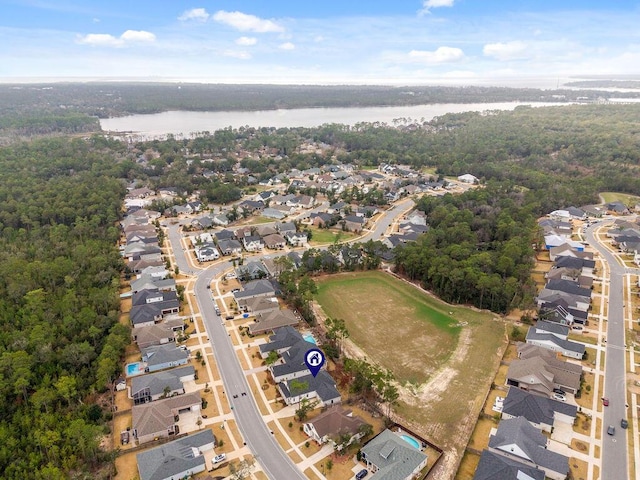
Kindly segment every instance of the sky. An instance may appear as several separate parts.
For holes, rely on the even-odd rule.
[[[171,81],[224,83],[421,85],[425,84],[496,85],[553,87],[573,77],[640,75],[640,0],[325,0],[321,2],[280,0],[189,1],[165,0],[0,0],[0,82],[77,79]]]

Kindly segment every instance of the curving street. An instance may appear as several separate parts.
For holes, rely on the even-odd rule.
[[[191,265],[183,249],[180,222],[171,223],[163,222],[163,226],[167,227],[168,238],[175,262],[182,273],[197,276],[194,288],[194,293],[224,386],[226,395],[233,409],[233,413],[244,441],[268,477],[274,479],[306,479],[304,475],[280,446],[272,433],[266,426],[256,404],[245,375],[221,317],[215,313],[213,300],[207,287],[213,279],[232,267],[231,261],[218,262],[203,271]],[[351,242],[363,242],[380,238],[402,214],[414,207],[413,199],[404,199],[382,214],[371,230]],[[264,255],[251,256],[257,259]]]

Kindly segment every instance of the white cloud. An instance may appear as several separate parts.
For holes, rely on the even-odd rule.
[[[433,51],[415,50],[409,51],[409,58],[413,61],[431,64],[437,64],[455,62],[460,60],[464,57],[464,53],[460,48],[442,46]]]
[[[140,31],[131,30],[127,30],[121,35],[120,39],[126,42],[153,42],[156,40],[156,36],[152,33],[147,31],[140,30]]]
[[[280,44],[279,47],[277,47],[283,50],[293,50],[295,49],[295,45],[293,43],[289,42],[287,42]]]
[[[258,40],[254,37],[249,37],[243,36],[236,39],[235,43],[238,45],[245,46],[251,46],[256,44]]]
[[[527,57],[526,55],[528,47],[524,42],[518,41],[514,41],[510,42],[504,43],[499,42],[497,43],[485,44],[483,48],[483,55],[494,58],[501,61],[505,61],[523,59]]]
[[[453,7],[455,0],[423,0],[423,8],[420,13],[429,13],[431,9],[435,8],[448,7]]]
[[[223,56],[235,58],[243,60],[247,60],[252,58],[250,53],[243,51],[229,50],[225,50],[222,54]]]
[[[201,22],[206,22],[210,18],[210,14],[203,8],[193,8],[182,13],[182,15],[178,17],[178,20],[183,21],[189,21],[191,20]]]
[[[242,31],[251,31],[259,33],[276,32],[284,32],[284,28],[273,21],[272,20],[262,19],[256,16],[242,13],[238,11],[230,12],[220,10],[214,14],[212,18],[216,21],[225,24]]]
[[[109,34],[89,34],[77,37],[77,43],[95,46],[100,46],[121,47],[131,43],[150,43],[155,41],[156,37],[152,32],[145,31],[126,30],[119,38]]]

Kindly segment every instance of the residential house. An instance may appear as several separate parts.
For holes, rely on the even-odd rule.
[[[308,236],[306,232],[287,231],[284,235],[285,239],[290,245],[294,247],[301,246],[306,246],[308,241]]]
[[[554,389],[561,389],[566,392],[574,394],[580,389],[580,382],[583,368],[578,364],[568,363],[556,358],[551,351],[550,354],[524,359],[517,359],[512,361],[507,372],[506,383],[511,386],[550,397],[554,395]]]
[[[282,211],[280,210],[275,208],[269,207],[270,208],[265,208],[262,213],[262,217],[263,216],[267,218],[271,218],[277,220],[281,220],[285,218],[289,214]]]
[[[586,325],[588,320],[588,312],[571,307],[567,301],[563,298],[559,298],[554,301],[545,302],[540,305],[538,313],[538,319],[562,324],[563,325],[571,325],[575,324]]]
[[[591,298],[591,289],[581,287],[576,283],[572,281],[560,279],[558,280],[550,280],[545,286],[546,291],[558,292],[562,292],[578,296]]]
[[[526,337],[526,343],[542,347],[559,353],[570,358],[580,359],[584,358],[585,348],[583,344],[567,340],[569,327],[551,322],[539,320],[536,325],[529,328]]]
[[[465,183],[474,184],[478,183],[479,179],[473,175],[471,174],[464,174],[457,177],[458,181]]]
[[[214,238],[215,236],[216,241],[237,239],[236,238],[236,236],[234,232],[230,230],[224,229],[214,233]]]
[[[276,290],[271,282],[268,280],[261,279],[248,282],[245,284],[242,291],[233,293],[236,302],[240,303],[240,301],[257,297],[272,297],[276,295]]]
[[[268,277],[269,273],[262,262],[258,261],[250,261],[246,263],[237,267],[236,267],[235,271],[238,279],[242,282],[247,282],[253,280],[262,279]]]
[[[196,218],[191,221],[192,226],[196,227],[194,228],[208,229],[212,228],[214,225],[214,218],[208,215],[203,215],[203,216]]]
[[[179,302],[176,291],[160,291],[156,289],[147,289],[132,294],[132,307],[129,313],[131,322],[134,327],[139,327],[153,324],[159,321],[167,315],[176,314],[179,312]]]
[[[217,443],[216,439],[211,429],[206,429],[160,446],[137,454],[138,471],[141,480],[175,480],[179,478],[187,478],[204,471],[208,468],[204,453],[213,451]]]
[[[296,232],[297,228],[294,222],[282,222],[277,224],[276,225],[277,230],[281,235],[285,236],[286,232]]]
[[[577,407],[566,402],[557,401],[545,396],[535,394],[510,386],[507,395],[503,403],[502,420],[523,416],[535,427],[551,433],[556,421],[571,426],[572,426],[577,413]]]
[[[213,221],[214,224],[220,226],[224,226],[222,227],[229,225],[230,221],[226,213],[220,213],[212,217]]]
[[[259,225],[255,227],[256,231],[259,236],[264,237],[270,235],[279,233],[276,227],[272,225]]]
[[[589,252],[579,251],[572,247],[568,244],[564,244],[557,247],[552,247],[549,251],[550,260],[555,262],[560,257],[565,256],[569,256],[577,258],[581,258],[591,260],[593,260],[593,253]]]
[[[318,444],[322,445],[329,442],[335,446],[335,442],[340,436],[347,435],[351,437],[347,445],[359,440],[363,436],[362,427],[367,424],[362,418],[356,415],[350,410],[346,410],[339,405],[331,407],[303,425],[303,432]]]
[[[263,359],[266,359],[273,350],[280,355],[292,346],[300,341],[304,341],[304,339],[300,333],[294,328],[290,326],[286,326],[274,330],[274,334],[269,337],[268,343],[259,345],[260,354]]]
[[[254,323],[249,324],[249,334],[256,335],[272,331],[285,326],[293,326],[298,324],[300,320],[293,311],[288,309],[275,310],[255,312],[256,318]],[[260,297],[256,299],[251,299],[246,302],[248,304],[252,301],[263,299],[265,297]],[[260,301],[256,303],[260,306]],[[277,300],[276,301],[275,305],[277,306]]]
[[[178,347],[173,344],[165,344],[161,345],[154,345],[141,350],[142,354],[142,360],[146,365],[145,371],[152,372],[187,364],[189,360],[190,355],[188,351]]]
[[[335,224],[335,219],[332,214],[323,212],[317,213],[311,213],[308,218],[309,223],[319,228]]]
[[[595,267],[595,261],[591,259],[561,255],[556,257],[554,268],[567,268],[579,270],[583,275],[593,276],[594,271]]]
[[[264,247],[264,243],[261,237],[255,235],[246,237],[242,237],[242,242],[245,249],[249,252],[256,252],[261,251]]]
[[[483,450],[478,464],[474,474],[473,480],[545,480],[545,472],[532,465],[524,463],[515,458],[505,456],[505,455],[489,450]]]
[[[184,382],[195,380],[195,370],[193,366],[187,366],[145,375],[136,376],[131,379],[131,389],[130,396],[134,401],[134,405],[155,401],[164,398],[183,394],[185,393]]]
[[[374,474],[370,479],[375,480],[410,480],[417,476],[427,465],[427,454],[413,447],[400,436],[387,428],[361,448],[361,459]]]
[[[161,265],[150,265],[141,269],[140,271],[140,275],[143,276],[147,275],[153,278],[158,279],[166,279],[169,275],[169,271],[165,267],[163,261]]]
[[[254,316],[270,314],[272,312],[280,310],[279,303],[276,297],[250,297],[252,298],[243,299],[238,302],[238,306],[240,310]]]
[[[546,476],[553,480],[565,480],[569,473],[569,458],[565,456],[547,449],[547,439],[542,432],[533,426],[523,417],[501,420],[496,432],[489,437],[489,450],[500,453],[519,460],[539,468],[544,471]]]
[[[366,223],[366,219],[362,217],[359,217],[355,215],[350,215],[345,217],[342,221],[345,229],[352,232],[356,233],[360,233],[363,229]]]
[[[155,278],[150,275],[142,275],[138,278],[131,281],[131,290],[134,294],[143,290],[173,291],[176,291],[176,284],[175,279],[171,278],[167,279],[163,279]]]
[[[612,202],[605,204],[605,209],[609,212],[613,214],[620,215],[627,215],[630,213],[628,207],[624,204],[622,202],[616,201],[617,202]]]
[[[278,384],[278,389],[287,405],[293,405],[298,404],[304,399],[317,399],[319,407],[324,407],[341,403],[341,397],[336,387],[335,381],[326,370],[322,370],[315,375],[309,374],[293,379],[280,381]]]
[[[544,238],[545,242],[545,248],[550,251],[552,248],[561,246],[566,244],[577,251],[584,251],[584,245],[579,242],[571,240],[562,236],[555,234],[550,235],[546,235]]]
[[[206,245],[195,249],[196,257],[199,263],[213,261],[217,260],[220,256],[220,254],[216,247],[211,244]]]
[[[287,243],[284,237],[279,234],[275,233],[270,235],[266,235],[263,239],[264,244],[267,248],[272,249],[283,249]]]
[[[132,329],[132,339],[138,346],[141,350],[150,346],[166,344],[166,343],[175,342],[176,332],[184,332],[184,324],[183,319],[177,319],[165,320],[159,323],[155,323],[151,325],[136,328]]]
[[[197,392],[168,398],[149,403],[132,406],[132,430],[133,436],[140,445],[151,441],[157,438],[166,438],[172,435],[179,433],[176,419],[182,411],[199,412],[201,407],[201,397],[199,392]]]
[[[238,205],[238,209],[245,210],[254,215],[259,214],[265,209],[265,203],[261,201],[251,200],[245,200]]]
[[[218,246],[219,250],[224,256],[235,255],[239,255],[243,252],[242,245],[238,240],[232,239],[222,239],[218,241]]]

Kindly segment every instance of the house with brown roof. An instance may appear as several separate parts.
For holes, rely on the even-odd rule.
[[[276,310],[269,312],[257,314],[255,323],[249,325],[249,333],[255,335],[268,332],[284,326],[291,326],[299,324],[299,319],[293,311],[288,309],[283,309],[281,310]]]
[[[344,409],[341,405],[335,405],[303,425],[303,431],[312,439],[320,445],[330,442],[335,446],[336,439],[343,435],[350,435],[351,439],[347,445],[362,438],[363,434],[362,427],[367,424],[361,417],[354,415],[352,411]]]
[[[133,436],[137,439],[139,444],[145,443],[153,440],[156,438],[163,438],[179,433],[177,426],[181,412],[199,412],[201,407],[201,399],[199,392],[181,395],[161,400],[132,407],[132,426]]]
[[[555,389],[559,389],[574,394],[579,390],[582,367],[577,364],[570,363],[557,359],[554,354],[537,356],[525,359],[517,359],[512,361],[509,367],[507,375],[507,384],[524,390],[552,397]]]

